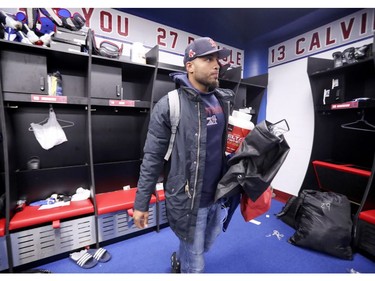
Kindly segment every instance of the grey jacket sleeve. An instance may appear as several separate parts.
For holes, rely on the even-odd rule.
[[[168,147],[171,134],[171,127],[169,119],[169,109],[167,96],[163,96],[154,107],[151,116],[148,131],[144,148],[144,155],[140,170],[139,181],[138,179],[136,198],[134,208],[140,211],[148,211],[151,195],[154,193],[157,181],[164,167],[164,157]]]

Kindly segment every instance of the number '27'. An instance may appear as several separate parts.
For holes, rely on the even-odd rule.
[[[167,46],[166,40],[167,38],[167,31],[163,28],[158,28],[157,31],[158,32],[157,39],[157,44],[161,46]],[[170,31],[169,34],[172,38],[172,44],[171,48],[174,49],[176,46],[178,35],[178,33],[173,31]]]

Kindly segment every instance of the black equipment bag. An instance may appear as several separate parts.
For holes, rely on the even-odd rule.
[[[339,258],[350,260],[352,259],[352,250],[351,246],[352,234],[352,229],[353,223],[351,217],[351,208],[350,203],[346,196],[338,193],[330,192],[324,192],[316,190],[303,190],[300,195],[302,199],[302,203],[298,212],[297,230],[289,240],[291,244],[323,252]]]
[[[276,213],[276,217],[280,219],[285,223],[291,227],[297,230],[299,218],[299,212],[302,202],[303,201],[301,197],[297,196],[293,196],[288,199],[288,200],[285,205],[282,209],[277,215]]]

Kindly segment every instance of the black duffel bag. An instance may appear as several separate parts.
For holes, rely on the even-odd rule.
[[[291,244],[307,248],[326,253],[339,258],[350,260],[352,259],[352,250],[351,246],[352,234],[352,229],[353,223],[351,217],[351,208],[350,203],[346,196],[338,193],[330,192],[324,192],[316,190],[303,190],[300,195],[302,202],[298,212],[298,218],[296,231],[289,241]]]
[[[297,230],[299,218],[299,212],[301,205],[303,201],[301,197],[297,196],[291,196],[288,200],[285,205],[279,213],[275,214],[277,218],[282,220],[285,223],[291,227]]]

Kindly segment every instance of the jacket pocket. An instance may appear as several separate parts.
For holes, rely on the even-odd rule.
[[[181,175],[179,175],[169,178],[165,188],[165,193],[168,204],[171,209],[176,209],[181,210],[189,208],[189,203],[192,197],[190,193],[189,186],[189,184],[185,177]]]

